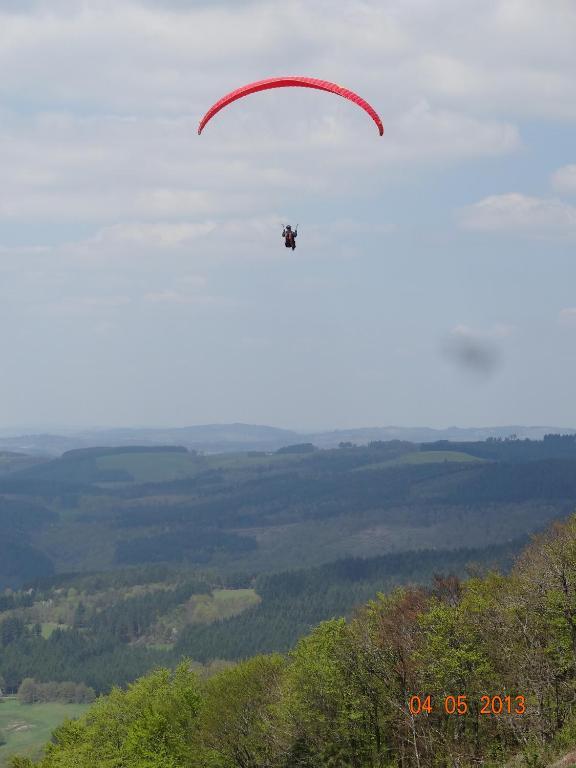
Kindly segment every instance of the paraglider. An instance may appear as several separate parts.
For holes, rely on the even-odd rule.
[[[377,126],[380,136],[385,132],[381,118],[372,106],[357,94],[350,90],[331,82],[314,78],[296,76],[270,78],[254,82],[241,87],[227,94],[217,101],[206,113],[199,124],[198,135],[200,135],[208,122],[221,110],[236,100],[257,92],[282,87],[301,87],[310,88],[332,93],[342,97],[358,105],[370,116]]]
[[[235,101],[244,97],[258,92],[276,88],[293,87],[301,87],[319,90],[335,94],[356,104],[368,114],[376,125],[380,136],[385,132],[381,118],[373,107],[356,93],[332,82],[315,78],[296,76],[276,77],[257,81],[243,86],[225,95],[212,105],[201,120],[198,127],[198,135],[200,135],[207,124],[217,113]],[[282,235],[286,248],[296,249],[297,226],[293,232],[290,225],[285,225]]]
[[[282,236],[285,240],[285,248],[292,248],[292,250],[295,250],[296,246],[295,240],[297,236],[297,226],[293,232],[291,225],[286,225],[283,231]]]

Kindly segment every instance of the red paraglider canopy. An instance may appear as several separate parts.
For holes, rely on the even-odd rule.
[[[205,126],[218,112],[231,103],[250,94],[269,89],[284,87],[303,87],[316,89],[333,93],[349,100],[355,103],[367,112],[376,124],[381,137],[384,132],[382,120],[371,105],[354,92],[328,81],[313,78],[293,76],[291,77],[283,77],[271,78],[254,82],[237,89],[224,96],[211,107],[200,122],[198,129],[198,135],[200,135]]]

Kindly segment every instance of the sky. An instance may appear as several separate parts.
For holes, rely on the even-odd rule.
[[[0,0],[0,427],[147,426],[242,422],[306,430],[368,426],[575,425],[574,394],[576,386],[576,4],[571,0],[271,0]],[[197,124],[210,105],[227,92],[253,80],[283,75],[302,75],[330,80],[356,91],[377,109],[386,127],[383,138],[364,111],[335,95],[301,89],[280,89],[247,97],[219,113],[198,137]],[[286,222],[299,226],[298,248],[284,249],[280,231]]]

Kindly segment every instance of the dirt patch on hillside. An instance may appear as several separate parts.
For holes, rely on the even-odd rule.
[[[549,768],[573,768],[573,766],[576,766],[576,750],[573,750],[558,761],[552,764]]]

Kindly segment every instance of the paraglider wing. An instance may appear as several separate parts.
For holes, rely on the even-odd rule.
[[[366,112],[376,124],[382,137],[384,130],[382,120],[371,105],[354,92],[328,81],[305,77],[278,77],[258,81],[239,88],[224,96],[211,107],[200,122],[198,129],[199,136],[208,122],[221,110],[233,102],[248,95],[265,90],[284,87],[302,87],[311,88],[333,93],[354,102]]]

